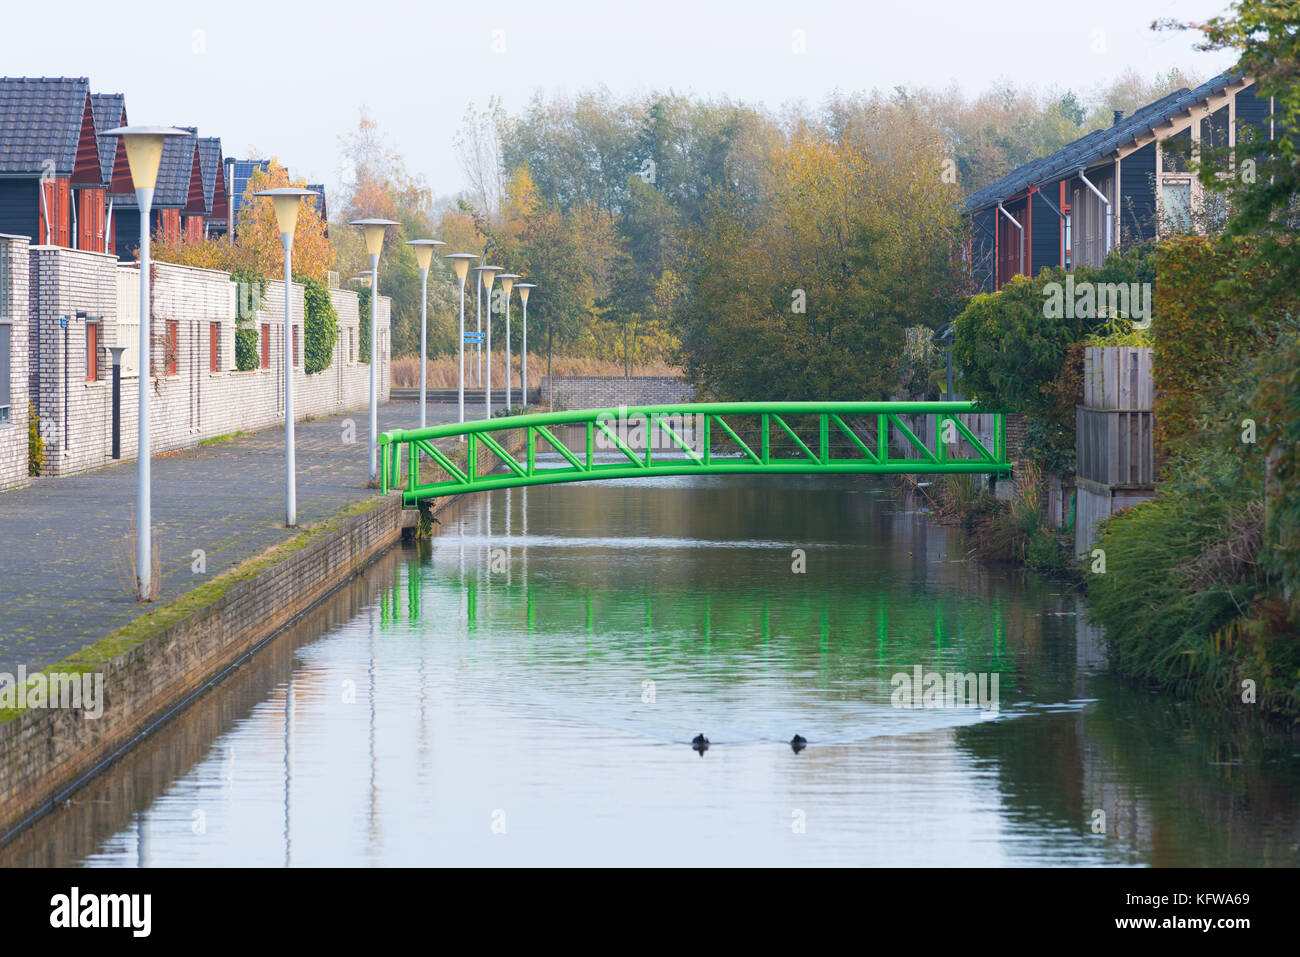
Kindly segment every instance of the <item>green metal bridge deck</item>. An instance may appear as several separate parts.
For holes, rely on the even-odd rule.
[[[1012,467],[1006,459],[1004,414],[986,412],[970,402],[758,402],[678,404],[538,413],[388,432],[380,435],[382,490],[402,489],[404,506],[412,507],[429,498],[502,488],[580,481],[693,474],[766,473],[894,474],[901,473],[1009,473]],[[987,413],[993,420],[991,449],[956,416]],[[931,417],[931,445],[920,439],[899,416]]]

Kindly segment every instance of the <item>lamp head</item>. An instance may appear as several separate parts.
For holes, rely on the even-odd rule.
[[[128,126],[111,129],[100,135],[121,137],[126,149],[133,184],[135,188],[151,189],[155,187],[164,141],[168,137],[193,135],[188,131],[169,127],[153,126]]]
[[[516,287],[519,291],[521,301],[526,305],[528,301],[529,294],[532,288],[536,288],[536,284],[530,283],[518,283]]]
[[[516,280],[523,278],[520,274],[502,273],[498,278],[502,286],[505,293],[509,298],[513,286]]]
[[[427,271],[430,267],[435,246],[446,245],[442,241],[431,239],[417,239],[408,241],[404,244],[413,247],[418,267],[421,271]]]
[[[350,222],[350,225],[359,226],[363,228],[367,250],[370,256],[378,256],[382,251],[385,230],[389,226],[401,225],[398,222],[380,218],[369,218]]]
[[[491,290],[495,276],[502,270],[502,267],[491,265],[482,265],[474,268],[480,274],[485,289]]]
[[[471,261],[478,258],[478,254],[464,253],[456,253],[452,254],[448,254],[443,258],[450,259],[457,278],[462,284],[466,279],[469,267]]]
[[[281,235],[292,236],[296,227],[302,198],[316,195],[315,191],[293,187],[285,187],[260,191],[256,195],[260,197],[270,197],[273,202],[278,227]]]

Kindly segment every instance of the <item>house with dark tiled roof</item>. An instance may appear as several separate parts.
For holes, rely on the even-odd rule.
[[[1239,128],[1247,124],[1271,136],[1272,101],[1256,95],[1253,77],[1227,72],[1193,89],[1180,89],[1125,116],[1117,113],[1112,126],[1091,132],[1046,157],[1036,159],[968,197],[965,208],[972,225],[969,259],[973,277],[980,292],[998,290],[1014,275],[1032,275],[1046,267],[1100,266],[1111,251],[1128,244],[1204,228],[1215,219],[1209,198],[1189,168],[1185,154],[1168,146],[1176,142],[1195,151],[1202,145],[1236,145]]]
[[[0,77],[0,233],[25,236],[34,244],[103,250],[105,190],[91,102],[88,78]]]
[[[227,234],[229,219],[229,197],[220,137],[204,137],[197,140],[205,206],[205,218],[204,233],[208,236],[219,236]]]
[[[104,135],[105,131],[124,126],[128,123],[123,93],[91,94],[91,103],[99,155],[101,178],[106,188],[106,201],[103,251],[108,252],[115,250],[113,207],[115,194],[130,193],[133,189],[125,146],[118,137]]]
[[[151,209],[151,235],[166,241],[177,241],[183,234],[188,238],[201,238],[203,221],[206,211],[198,146],[197,128],[180,126],[191,135],[168,137],[164,143]],[[116,252],[122,260],[134,260],[139,234],[139,210],[133,191],[126,194],[113,193],[116,219]]]

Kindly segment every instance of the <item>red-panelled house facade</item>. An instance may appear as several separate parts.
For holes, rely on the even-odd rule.
[[[91,101],[98,144],[101,178],[105,185],[104,233],[105,241],[102,251],[113,252],[116,248],[116,225],[115,209],[121,196],[132,194],[133,188],[125,147],[118,137],[104,135],[105,131],[128,125],[124,96],[119,93],[107,94],[91,94]]]
[[[0,78],[0,232],[26,236],[34,244],[104,251],[105,245],[107,183],[103,176],[88,78]]]
[[[230,213],[229,192],[226,177],[226,170],[220,137],[200,137],[197,142],[204,195],[205,213],[204,228],[206,236],[224,236],[228,234]]]
[[[179,127],[190,135],[168,137],[164,143],[151,209],[151,235],[157,240],[174,242],[186,235],[186,219],[195,214],[201,219],[203,210],[203,193],[197,150],[197,129],[192,127]],[[139,241],[139,211],[133,191],[119,196],[114,186],[113,195],[116,224],[116,252],[123,261],[134,261]]]

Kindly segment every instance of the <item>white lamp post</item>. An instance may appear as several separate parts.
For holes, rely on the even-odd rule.
[[[482,339],[483,331],[482,308],[482,285],[476,281],[476,310],[475,314],[477,338],[474,351],[475,360],[471,372],[471,384],[481,387],[483,382],[482,365]]]
[[[420,340],[420,379],[419,410],[420,428],[426,428],[426,362],[427,320],[427,279],[435,246],[446,245],[442,241],[430,239],[417,239],[405,243],[414,248],[422,283],[422,298]]]
[[[387,226],[401,225],[395,221],[378,218],[368,218],[351,222],[350,225],[362,226],[371,266],[370,368],[369,385],[369,474],[372,481],[378,480],[377,437],[378,348],[377,337],[377,269]]]
[[[186,131],[167,127],[126,126],[113,129],[101,135],[121,137],[125,146],[140,217],[140,311],[138,372],[137,513],[136,586],[139,600],[152,600],[154,583],[152,579],[149,381],[151,371],[150,230],[151,207],[164,141],[167,137],[191,135]]]
[[[498,278],[507,297],[506,308],[506,406],[507,413],[512,406],[512,396],[511,341],[510,310],[511,291],[515,281],[522,278],[520,274],[502,273]]]
[[[302,198],[315,195],[312,190],[290,187],[263,190],[255,195],[272,198],[284,254],[284,340],[285,452],[286,479],[285,496],[286,527],[294,527],[296,523],[296,497],[293,395],[293,371],[296,358],[293,353],[291,307],[291,268],[292,244]]]
[[[465,330],[464,326],[465,314],[465,285],[470,261],[478,258],[477,254],[463,253],[447,254],[444,258],[451,260],[460,288],[460,313],[458,345],[459,357],[458,393],[459,422],[464,422],[465,353]]]
[[[527,309],[529,293],[537,285],[532,283],[518,283],[516,287],[519,291],[523,307],[522,359],[521,380],[522,394],[522,407],[526,410],[528,397],[527,362],[528,355],[527,344]]]
[[[498,266],[482,265],[474,268],[482,278],[483,293],[487,304],[487,324],[485,340],[486,366],[485,401],[486,407],[485,419],[492,418],[491,406],[491,295],[494,278],[502,268]]]

